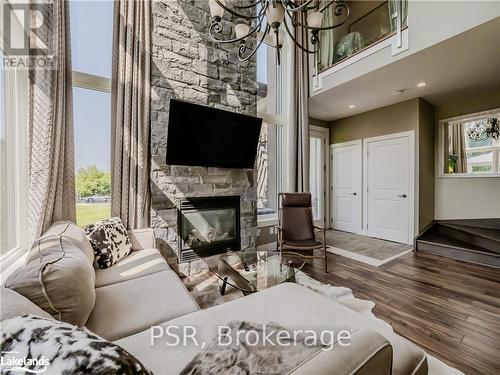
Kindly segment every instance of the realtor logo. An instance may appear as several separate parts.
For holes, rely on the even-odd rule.
[[[4,3],[3,8],[3,16],[4,56],[3,66],[6,68],[51,68],[53,64],[54,50],[54,39],[52,25],[49,21],[54,9],[52,2],[34,4],[28,2],[24,3]]]
[[[50,363],[48,359],[42,356],[35,358],[28,358],[27,356],[21,357],[15,355],[20,353],[16,352],[1,352],[0,361],[0,374],[7,373],[7,372],[12,373],[18,372],[24,374],[43,374],[47,372]]]

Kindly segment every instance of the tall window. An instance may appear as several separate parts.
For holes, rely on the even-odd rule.
[[[28,71],[22,68],[4,67],[4,36],[4,28],[0,27],[0,80],[0,253],[2,261],[10,255],[14,249],[26,247],[27,205],[27,108]],[[22,25],[17,17],[11,16],[10,40],[23,38],[24,33]],[[5,3],[0,1],[0,5],[4,11]]]
[[[110,137],[111,133],[111,76],[113,5],[112,0],[96,1],[81,1],[73,0],[70,4],[71,39],[73,74],[73,95],[75,138],[75,160],[77,204],[77,223],[83,226],[110,216],[110,203],[111,189],[110,185],[111,155]]]
[[[276,63],[276,52],[274,48],[267,46],[261,46],[257,53],[258,106],[257,104],[258,116],[264,119],[258,148],[257,165],[257,208],[260,221],[267,218],[272,219],[276,217],[278,193],[283,190],[283,143],[284,136],[283,127],[284,123],[283,114],[283,73],[281,69]]]
[[[9,233],[10,231],[8,225],[8,213],[7,206],[8,202],[7,189],[7,162],[6,158],[7,154],[6,147],[5,104],[5,83],[4,70],[0,70],[0,170],[1,168],[0,180],[0,248],[2,252],[11,247],[12,243]],[[0,58],[2,62],[4,57],[3,50],[0,50]]]

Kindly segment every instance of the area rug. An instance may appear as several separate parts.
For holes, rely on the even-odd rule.
[[[391,261],[412,251],[412,246],[405,244],[383,240],[361,235],[334,230],[328,230],[326,233],[328,249],[330,252],[375,266],[379,266]]]
[[[353,293],[349,288],[334,286],[322,283],[309,276],[300,270],[296,276],[297,283],[331,300],[341,304],[359,313],[372,320],[386,330],[393,332],[392,326],[383,320],[376,317],[372,311],[375,306],[373,301],[365,300],[354,297]],[[221,304],[239,298],[243,297],[243,293],[235,288],[228,286],[224,296],[220,295],[219,286],[220,280],[214,275],[207,273],[192,277],[185,278],[184,283],[194,298],[202,309]],[[428,375],[464,375],[463,373],[449,366],[431,355],[427,354],[429,369]]]

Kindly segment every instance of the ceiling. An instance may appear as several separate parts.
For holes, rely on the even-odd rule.
[[[417,97],[421,97],[436,106],[454,92],[485,87],[500,86],[500,17],[482,25],[362,76],[314,96],[310,100],[310,116],[319,120],[329,121],[350,116]],[[427,82],[425,87],[417,88],[418,82]],[[401,95],[393,95],[396,90],[404,90]],[[355,108],[348,108],[354,104]]]

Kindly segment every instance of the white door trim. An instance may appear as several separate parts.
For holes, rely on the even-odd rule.
[[[343,147],[354,146],[358,146],[363,153],[363,139],[359,139],[353,141],[341,142],[330,145],[330,150],[328,171],[330,172],[330,166],[332,162],[334,149]],[[333,229],[332,222],[333,218],[332,214],[334,211],[333,205],[335,201],[334,175],[335,174],[330,173],[329,186],[329,210],[330,214],[328,223],[329,223],[328,227]],[[363,180],[363,174],[362,172],[361,180],[361,184],[360,199],[363,201],[364,197]],[[363,208],[360,214],[361,218],[360,234],[364,234],[363,229],[364,218],[363,215]],[[361,171],[363,171],[363,159],[361,156]],[[362,208],[363,204],[362,202]]]
[[[325,202],[323,210],[324,210],[324,219],[325,221],[323,225],[327,228],[329,228],[330,218],[330,195],[328,192],[328,183],[330,180],[330,173],[329,175],[330,166],[329,149],[328,145],[330,141],[329,133],[329,128],[322,127],[313,125],[310,125],[310,130],[314,130],[314,131],[323,133],[325,142],[324,145],[324,159],[325,163],[324,170],[324,200]]]
[[[416,213],[415,204],[417,201],[415,194],[415,134],[415,130],[410,131],[397,133],[368,138],[363,139],[363,154],[362,169],[363,173],[362,180],[363,187],[362,202],[363,211],[362,220],[362,233],[367,236],[368,232],[367,224],[368,212],[368,171],[366,167],[368,164],[368,143],[399,138],[408,138],[409,150],[409,195],[409,223],[407,244],[412,244],[415,234],[415,211]]]

